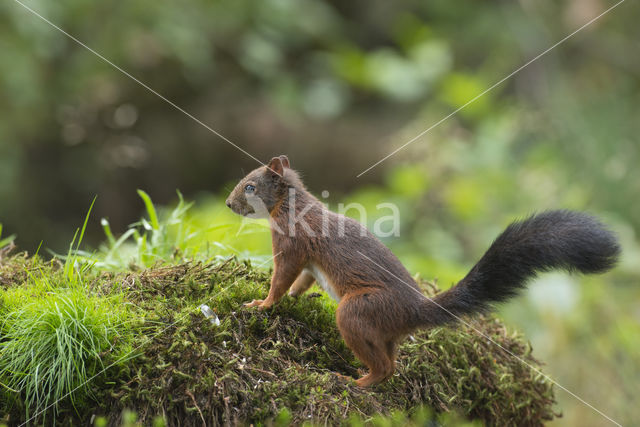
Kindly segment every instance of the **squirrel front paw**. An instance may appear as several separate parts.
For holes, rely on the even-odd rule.
[[[258,306],[264,302],[264,300],[257,300],[255,299],[250,302],[244,304],[245,307],[253,307]]]
[[[269,304],[265,303],[265,300],[258,300],[254,299],[254,300],[248,303],[245,303],[244,306],[249,308],[258,306],[258,309],[262,310],[267,309],[271,307],[271,304]]]

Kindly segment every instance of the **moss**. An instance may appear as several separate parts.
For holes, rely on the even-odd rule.
[[[543,377],[478,334],[472,327],[490,337],[510,352],[536,367],[540,365],[531,355],[531,348],[518,334],[510,332],[494,317],[480,317],[471,321],[471,325],[420,331],[401,345],[397,371],[390,381],[370,389],[361,389],[335,375],[359,376],[363,368],[342,341],[335,325],[335,302],[323,295],[311,293],[296,299],[287,297],[269,312],[245,309],[241,303],[267,295],[270,274],[255,269],[248,263],[229,259],[221,262],[158,266],[143,271],[120,273],[96,273],[87,290],[99,296],[123,291],[139,318],[137,348],[129,360],[117,364],[92,384],[98,403],[67,414],[72,419],[86,421],[94,414],[105,415],[111,424],[119,425],[124,409],[134,410],[143,424],[151,424],[156,415],[163,415],[168,425],[212,425],[234,423],[306,422],[335,424],[355,415],[370,422],[378,414],[404,414],[426,406],[437,412],[457,412],[468,418],[491,424],[537,425],[554,417],[552,384]],[[214,325],[199,312],[200,304],[207,304],[216,312],[221,322],[219,326]],[[433,294],[434,288],[425,283],[425,292]],[[0,271],[5,278],[6,259]]]

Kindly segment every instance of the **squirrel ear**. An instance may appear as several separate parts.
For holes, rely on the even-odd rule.
[[[288,157],[285,155],[280,155],[279,157],[284,168],[290,168],[290,163]]]
[[[282,176],[283,172],[283,163],[280,157],[273,157],[267,166],[270,171],[278,175]]]

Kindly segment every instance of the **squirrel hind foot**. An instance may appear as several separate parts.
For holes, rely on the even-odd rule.
[[[355,384],[360,387],[370,387],[385,381],[390,375],[386,375],[386,373],[369,373],[356,380],[355,379]]]
[[[337,372],[333,372],[333,374],[340,380],[349,383],[350,383],[357,381],[353,378],[347,375],[342,374]]]
[[[365,375],[358,379],[345,375],[335,372],[332,373],[341,381],[343,381],[349,384],[350,383],[357,385],[355,386],[366,388],[380,383],[386,380],[388,378],[384,375],[376,375],[369,373]]]

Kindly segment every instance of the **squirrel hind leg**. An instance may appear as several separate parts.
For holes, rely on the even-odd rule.
[[[368,387],[383,382],[393,375],[395,368],[395,360],[390,358],[386,350],[384,342],[370,342],[353,337],[349,341],[345,340],[354,353],[369,369],[369,373],[360,378],[355,381],[357,386],[364,387]]]
[[[372,327],[375,322],[367,318],[366,313],[358,309],[362,307],[356,297],[351,299],[343,299],[338,308],[337,317],[337,325],[343,338],[356,357],[368,367],[369,373],[355,381],[358,386],[367,387],[380,383],[392,376],[395,370],[395,363],[397,340],[394,336],[389,338],[388,334]]]

